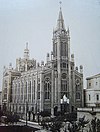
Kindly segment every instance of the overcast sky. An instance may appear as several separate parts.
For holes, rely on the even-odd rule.
[[[9,66],[10,61],[15,68],[15,66],[16,58],[23,57],[23,52],[25,47],[25,43],[28,42],[29,44],[30,53],[30,57],[35,59],[40,62],[42,61],[40,60],[46,60],[46,54],[47,52],[51,52],[52,48],[52,35],[53,29],[54,27],[55,29],[59,11],[59,0],[0,0],[0,87],[2,87],[2,80],[3,66]],[[62,10],[64,18],[66,29],[69,25],[70,30],[70,34],[71,40],[70,44],[71,46],[71,53],[74,53],[76,66],[78,66],[83,65],[84,69],[84,80],[85,82],[85,78],[96,74],[100,73],[100,0],[62,0]]]

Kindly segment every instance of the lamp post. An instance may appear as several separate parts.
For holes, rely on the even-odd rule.
[[[61,113],[63,110],[63,100],[62,98],[60,104],[61,102]]]
[[[69,112],[69,99],[65,96],[67,95],[63,95],[63,98],[61,100],[61,111],[65,113],[65,112]]]

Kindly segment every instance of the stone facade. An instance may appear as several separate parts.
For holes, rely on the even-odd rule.
[[[29,112],[34,112],[35,114],[38,112],[45,111],[49,111],[53,116],[54,112],[54,108],[57,107],[59,112],[61,102],[60,102],[64,95],[66,95],[66,96],[69,100],[70,111],[74,111],[78,107],[83,107],[83,68],[84,67],[80,66],[80,71],[78,71],[78,67],[75,67],[74,57],[75,56],[70,54],[70,36],[69,27],[66,31],[64,21],[61,9],[60,8],[59,15],[57,22],[57,26],[55,30],[53,32],[53,51],[49,54],[48,52],[47,55],[47,59],[46,64],[42,60],[41,64],[37,63],[35,59],[30,59],[29,54],[28,44],[26,44],[26,47],[24,51],[24,57],[16,60],[16,67],[17,68],[13,69],[10,64],[10,68],[6,68],[4,69],[3,78],[3,89],[2,87],[3,95],[3,102],[6,102],[7,107],[13,112],[22,113],[20,114],[25,114],[26,109],[26,107]],[[27,108],[26,106],[27,103]]]
[[[97,74],[97,75],[90,77],[87,78],[87,89],[85,89],[85,99],[86,97],[85,103],[86,107],[100,107],[100,74]]]

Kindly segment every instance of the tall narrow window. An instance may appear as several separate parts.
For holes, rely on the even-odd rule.
[[[67,92],[67,81],[66,80],[62,80],[61,83],[61,91],[66,92]]]
[[[66,63],[63,62],[62,64],[62,68],[66,68]]]
[[[14,92],[15,96],[15,102],[17,102],[17,82],[15,85],[15,94]]]
[[[45,82],[44,88],[45,92],[45,99],[50,99],[51,87],[48,77]]]
[[[80,99],[80,93],[78,91],[76,94],[76,99]]]
[[[67,54],[66,49],[66,43],[61,43],[61,56],[66,56],[66,52]]]
[[[34,79],[34,83],[33,86],[34,84],[33,90],[34,88],[33,92],[34,90],[34,100],[35,98],[35,81]]]
[[[38,84],[37,93],[37,98],[40,99],[40,83]]]
[[[28,92],[28,101],[32,100],[31,99],[31,81],[29,81],[29,85]]]
[[[17,99],[19,103],[20,101],[20,83],[18,83],[18,96],[17,94],[18,98],[19,99]]]
[[[4,99],[7,99],[7,81],[5,79],[4,88]]]
[[[99,99],[99,95],[97,93],[96,98],[97,102]]]
[[[89,102],[91,99],[91,97],[89,93]]]
[[[27,97],[27,81],[25,84],[25,94],[24,98],[26,101]]]
[[[22,81],[21,90],[21,102],[23,99],[23,83]]]
[[[91,83],[89,83],[89,88],[91,85]]]

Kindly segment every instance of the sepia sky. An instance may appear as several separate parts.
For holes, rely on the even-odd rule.
[[[59,0],[0,0],[0,87],[2,87],[2,81],[3,67],[6,66],[8,68],[10,61],[15,68],[16,62],[16,58],[23,57],[23,53],[25,46],[26,42],[29,42],[30,57],[35,59],[40,62],[42,61],[40,60],[46,60],[46,54],[47,52],[51,52],[52,48],[52,34],[53,30],[56,26],[59,10]],[[78,66],[83,65],[84,69],[84,86],[86,86],[85,83],[86,85],[85,78],[100,73],[100,0],[62,0],[62,10],[64,18],[66,29],[69,25],[71,41],[70,43],[71,49],[71,53],[74,53],[76,66]]]

